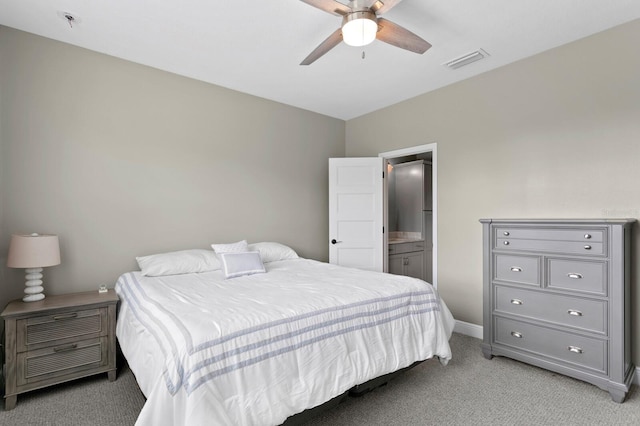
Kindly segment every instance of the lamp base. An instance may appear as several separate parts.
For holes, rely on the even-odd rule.
[[[25,280],[26,278],[24,294],[26,295],[21,299],[25,302],[33,302],[41,300],[45,298],[44,292],[42,277],[43,279],[43,273],[42,275],[43,268],[25,268]]]

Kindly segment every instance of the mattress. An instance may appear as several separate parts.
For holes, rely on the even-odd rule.
[[[451,357],[449,341],[454,323],[451,313],[430,284],[413,278],[347,268],[306,259],[294,259],[265,263],[266,273],[225,279],[221,271],[146,278],[136,271],[123,274],[117,281],[116,290],[121,300],[117,324],[117,336],[123,353],[147,400],[135,424],[143,425],[259,425],[280,424],[290,416],[321,404],[368,380],[406,367],[418,361],[436,357],[445,365]]]

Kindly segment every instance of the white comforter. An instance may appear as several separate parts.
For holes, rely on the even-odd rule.
[[[117,325],[117,335],[123,352],[147,400],[137,421],[138,425],[259,425],[280,424],[289,416],[320,404],[368,380],[435,356],[445,363],[452,357],[448,343],[453,327],[453,318],[444,303],[429,284],[412,278],[345,268],[305,259],[266,263],[267,273],[225,280],[221,271],[161,277],[144,277],[138,271],[125,274],[118,279],[116,290],[121,299]]]

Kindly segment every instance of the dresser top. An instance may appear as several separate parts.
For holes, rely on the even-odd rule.
[[[511,223],[534,224],[578,224],[582,225],[595,224],[619,224],[621,225],[635,223],[637,220],[633,218],[597,218],[587,219],[583,218],[579,219],[525,219],[521,218],[515,219],[494,219],[489,218],[478,220],[482,223]]]
[[[106,293],[99,293],[97,290],[88,292],[75,293],[51,296],[47,296],[42,300],[34,302],[24,302],[21,300],[15,300],[9,303],[4,310],[1,315],[4,318],[16,316],[66,308],[95,306],[113,304],[117,303],[118,297],[113,289],[109,289]]]

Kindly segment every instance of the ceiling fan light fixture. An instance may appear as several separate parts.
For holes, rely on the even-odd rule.
[[[377,19],[375,14],[369,11],[359,11],[350,13],[343,18],[342,33],[343,40],[347,45],[356,47],[368,45],[375,40],[378,29]]]

